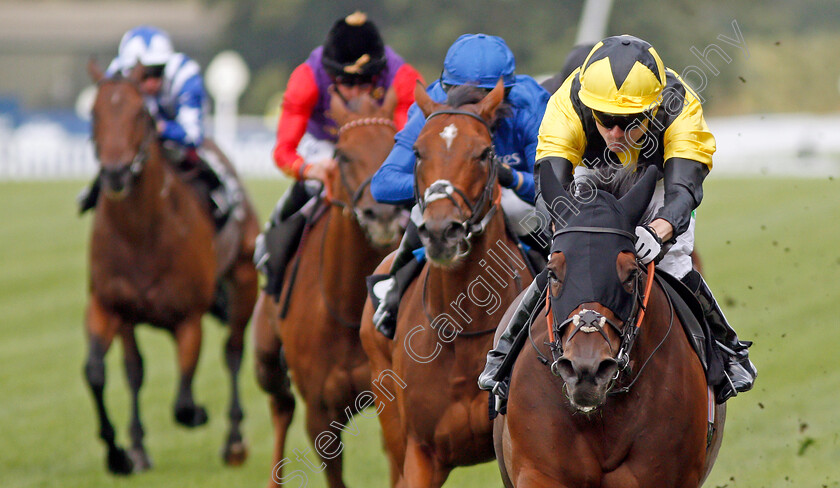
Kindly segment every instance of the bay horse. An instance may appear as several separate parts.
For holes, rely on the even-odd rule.
[[[494,443],[503,481],[507,487],[617,488],[630,487],[698,487],[707,478],[721,445],[726,406],[715,404],[706,382],[703,366],[689,343],[671,299],[652,276],[653,264],[646,270],[637,263],[633,251],[634,229],[648,204],[656,183],[657,171],[650,167],[637,184],[620,200],[601,190],[559,196],[569,202],[579,202],[561,217],[566,226],[556,230],[548,267],[548,317],[538,313],[530,326],[531,345],[526,344],[513,367],[506,413],[494,420]]]
[[[478,389],[477,379],[492,343],[492,333],[505,308],[533,278],[513,239],[507,234],[501,209],[491,128],[503,109],[504,87],[501,80],[489,94],[472,86],[452,87],[446,105],[434,102],[419,84],[415,90],[415,101],[428,120],[416,141],[415,192],[423,223],[417,228],[428,259],[417,279],[407,288],[400,305],[393,342],[375,330],[372,320],[373,308],[369,299],[365,306],[361,337],[370,361],[374,385],[394,394],[390,401],[377,404],[391,471],[392,487],[441,487],[454,468],[493,460],[492,425],[488,417],[487,394]],[[392,257],[377,268],[377,273],[387,273]]]
[[[283,485],[282,468],[289,460],[284,459],[285,440],[295,407],[295,398],[291,391],[287,368],[306,405],[306,430],[324,464],[328,485],[333,488],[344,487],[340,437],[343,426],[352,427],[352,416],[360,410],[358,396],[370,390],[370,372],[359,340],[358,329],[366,292],[365,278],[386,255],[395,248],[405,226],[405,212],[394,206],[375,202],[368,188],[372,177],[390,152],[396,131],[392,117],[398,100],[392,88],[386,94],[381,106],[367,94],[346,103],[337,92],[331,95],[330,115],[339,127],[335,155],[338,166],[326,183],[328,207],[307,232],[294,262],[287,267],[281,298],[291,293],[286,315],[280,318],[281,305],[264,291],[260,294],[254,314],[256,369],[259,384],[270,396],[269,406],[275,433],[273,468],[269,486]],[[319,444],[324,437],[339,441],[323,447]],[[295,284],[290,278],[295,268],[299,269]]]
[[[152,467],[143,443],[144,429],[140,419],[138,395],[143,382],[143,362],[133,328],[144,322],[171,332],[176,340],[180,378],[173,414],[177,423],[193,428],[208,422],[207,412],[193,400],[192,382],[199,356],[202,336],[201,319],[210,309],[217,290],[224,290],[229,305],[228,324],[230,331],[225,347],[225,361],[231,376],[230,428],[221,454],[228,465],[242,464],[248,453],[239,427],[244,414],[239,401],[238,376],[244,345],[244,334],[257,294],[257,276],[252,259],[259,223],[249,202],[245,199],[239,220],[238,240],[214,240],[214,224],[195,191],[184,182],[164,158],[153,119],[145,106],[139,87],[143,67],[137,66],[128,77],[106,78],[93,60],[87,67],[98,88],[93,108],[92,140],[100,167],[102,194],[95,209],[90,247],[89,296],[85,319],[89,350],[84,373],[92,391],[100,426],[100,436],[107,446],[107,468],[114,474],[127,474]],[[131,393],[130,449],[126,452],[117,443],[104,401],[105,355],[116,336],[122,339],[126,372]]]

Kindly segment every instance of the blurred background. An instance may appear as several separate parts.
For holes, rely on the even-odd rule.
[[[73,198],[97,168],[90,145],[87,113],[91,87],[84,65],[91,56],[104,66],[113,58],[123,32],[139,24],[155,24],[171,33],[175,47],[207,67],[221,51],[234,50],[246,63],[250,80],[239,100],[237,132],[222,144],[243,174],[263,222],[288,183],[270,160],[280,102],[288,75],[323,40],[333,21],[358,9],[369,13],[388,43],[430,81],[437,79],[447,47],[463,32],[483,32],[504,37],[516,56],[518,72],[542,78],[556,73],[581,34],[582,2],[563,0],[64,0],[0,0],[0,296],[0,487],[199,486],[263,486],[269,477],[272,442],[266,397],[255,385],[250,345],[242,375],[246,435],[252,456],[242,469],[224,469],[219,459],[227,389],[220,353],[224,330],[208,319],[195,394],[210,410],[210,424],[193,432],[174,425],[170,411],[176,384],[173,342],[162,332],[141,327],[138,339],[146,361],[146,383],[141,396],[153,471],[124,480],[105,474],[92,404],[81,374],[85,351],[82,316],[86,300],[87,246],[90,217],[78,218]],[[682,74],[703,98],[705,115],[719,147],[698,218],[697,242],[710,284],[742,338],[755,341],[751,354],[760,371],[755,390],[731,400],[723,448],[707,487],[840,487],[840,418],[837,414],[840,384],[836,347],[840,342],[840,250],[840,187],[840,3],[835,0],[696,1],[614,0],[604,28],[604,35],[632,34],[652,42],[667,66]],[[360,436],[348,436],[345,466],[349,485],[364,487],[387,487],[387,474],[376,421],[359,419]],[[108,402],[121,442],[125,442],[129,406],[119,346],[108,355]],[[500,486],[497,467],[492,463],[455,471],[446,487]],[[310,447],[302,430],[303,406],[299,406],[288,451]],[[321,474],[310,474],[308,486],[324,486]],[[307,469],[295,461],[288,469]]]
[[[427,81],[437,79],[446,49],[463,32],[484,32],[504,37],[516,55],[518,72],[540,77],[555,74],[578,37],[583,2],[560,0],[424,0],[361,0],[354,2],[326,0],[128,0],[0,0],[0,66],[5,67],[0,82],[0,177],[15,178],[92,174],[93,162],[84,142],[68,150],[65,138],[87,134],[87,105],[91,92],[84,64],[92,56],[105,66],[114,56],[122,32],[141,23],[155,24],[171,33],[176,49],[189,54],[205,68],[220,51],[233,50],[242,56],[250,72],[250,81],[239,101],[239,112],[244,115],[236,139],[227,145],[246,174],[276,175],[268,154],[287,76],[322,41],[332,22],[356,9],[364,10],[378,24],[386,42],[421,71]],[[748,2],[674,0],[665,6],[653,0],[616,0],[606,16],[605,35],[631,33],[652,42],[667,65],[682,75],[704,99],[704,110],[719,139],[718,166],[723,172],[793,172],[792,167],[763,160],[783,153],[798,158],[806,169],[835,174],[840,137],[830,137],[840,129],[840,63],[835,52],[840,43],[840,3],[833,0],[767,0]]]

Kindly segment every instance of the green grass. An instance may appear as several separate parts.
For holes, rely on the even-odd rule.
[[[210,424],[192,431],[176,426],[171,411],[176,385],[174,344],[166,334],[143,326],[138,335],[145,359],[146,381],[140,397],[148,450],[155,464],[153,471],[126,479],[106,475],[92,402],[81,372],[86,350],[82,322],[86,293],[87,245],[90,217],[77,218],[72,200],[83,182],[0,183],[0,312],[0,485],[4,487],[263,487],[270,470],[272,437],[266,398],[255,383],[250,343],[243,372],[244,430],[252,455],[243,468],[224,468],[218,456],[226,426],[227,381],[221,358],[224,329],[207,319],[204,346],[195,386],[196,398],[210,410]],[[840,182],[825,180],[712,180],[706,183],[706,198],[698,214],[698,246],[706,266],[706,277],[742,338],[756,341],[751,354],[761,373],[755,390],[730,401],[724,443],[708,487],[840,487],[840,418],[837,414],[840,386],[836,345],[840,344],[840,225]],[[387,474],[376,421],[359,418],[360,438],[345,439],[347,484],[357,487],[387,487]],[[128,398],[119,345],[108,356],[107,402],[121,443],[127,442]],[[455,471],[446,485],[450,487],[501,486],[494,462]],[[280,180],[247,182],[263,221],[285,185]],[[310,448],[302,430],[303,409],[299,406],[287,452]],[[308,486],[324,486],[323,476],[310,473]],[[294,462],[288,468],[309,471],[302,463]]]

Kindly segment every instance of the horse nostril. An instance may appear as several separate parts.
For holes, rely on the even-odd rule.
[[[444,234],[445,238],[449,240],[453,240],[461,238],[465,235],[464,229],[462,225],[458,223],[453,221],[446,228]]]
[[[605,382],[611,380],[615,374],[618,368],[617,362],[614,358],[609,358],[602,361],[601,362],[596,372],[596,378],[601,382]]]
[[[373,209],[368,208],[364,208],[361,213],[364,220],[375,220],[376,216],[376,214]]]
[[[574,379],[576,375],[574,367],[570,359],[564,358],[560,358],[552,365],[551,369],[553,374],[562,378],[564,381],[569,382]]]

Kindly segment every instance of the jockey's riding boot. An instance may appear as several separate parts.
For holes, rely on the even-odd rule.
[[[535,278],[526,290],[521,300],[510,319],[496,346],[487,353],[486,366],[478,378],[479,389],[492,391],[499,401],[503,401],[507,398],[509,382],[507,378],[508,371],[501,371],[504,362],[509,353],[517,353],[513,349],[515,341],[521,330],[530,322],[535,309],[544,298],[544,291],[547,284],[547,273],[541,272]]]
[[[723,403],[729,398],[752,388],[758,372],[748,356],[748,349],[753,343],[749,341],[740,341],[736,333],[728,323],[706,282],[696,270],[692,270],[683,280],[694,293],[701,305],[706,320],[710,327],[713,338],[725,356],[724,365],[727,381],[718,389],[716,397],[717,403]]]
[[[418,259],[413,252],[423,246],[419,238],[416,225],[410,219],[393,261],[387,278],[372,276],[375,282],[371,286],[373,294],[379,301],[373,317],[373,321],[379,331],[388,338],[393,339],[396,327],[396,319],[400,300],[405,290],[422,269],[423,265],[423,259]]]
[[[98,172],[96,176],[89,186],[81,191],[76,198],[79,209],[79,213],[80,215],[95,207],[97,202],[101,187],[100,176]]]

